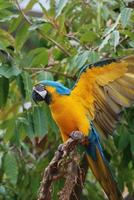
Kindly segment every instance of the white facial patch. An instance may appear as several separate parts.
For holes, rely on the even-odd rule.
[[[37,90],[36,87],[33,87],[34,92],[35,91],[44,99],[47,93],[47,91],[46,90],[40,91]]]

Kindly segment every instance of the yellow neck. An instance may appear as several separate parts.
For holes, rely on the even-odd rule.
[[[59,98],[61,95],[57,93],[55,88],[50,86],[47,86],[45,87],[48,92],[50,93],[52,100],[51,104],[50,102],[51,105],[54,104],[57,99],[59,99]]]

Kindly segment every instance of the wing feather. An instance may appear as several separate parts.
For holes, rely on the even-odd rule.
[[[117,59],[118,60],[113,59],[109,60],[101,61],[99,67],[99,62],[89,66],[92,68],[84,68],[84,70],[79,77],[79,79],[76,84],[72,91],[71,95],[75,95],[75,98],[78,98],[82,102],[88,113],[91,119],[94,120],[95,125],[103,135],[108,136],[108,134],[112,134],[115,128],[121,117],[121,111],[125,108],[130,107],[134,102],[134,56],[128,56],[128,57]]]

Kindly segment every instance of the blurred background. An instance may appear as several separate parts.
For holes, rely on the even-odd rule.
[[[105,58],[124,56],[134,54],[134,1],[112,0],[113,1],[104,0],[31,0],[19,1],[11,0],[0,0],[0,200],[36,200],[39,187],[43,171],[49,163],[55,152],[58,145],[62,142],[60,136],[58,129],[52,118],[48,107],[43,103],[39,105],[35,105],[31,98],[32,86],[39,81],[44,79],[57,80],[71,88],[75,82],[76,78],[81,67],[88,63],[92,63]],[[103,142],[105,154],[111,165],[112,170],[126,199],[130,200],[134,199],[134,108],[124,111],[122,120],[115,132],[115,137]],[[89,170],[80,200],[105,200],[104,193]],[[58,200],[57,194],[63,185],[63,181],[58,181],[53,187],[53,200]]]

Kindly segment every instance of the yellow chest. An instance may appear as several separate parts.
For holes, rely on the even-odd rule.
[[[90,123],[85,110],[81,103],[79,102],[75,99],[70,98],[70,96],[66,96],[62,97],[62,96],[55,100],[50,107],[52,114],[52,115],[58,126],[61,132],[63,140],[67,140],[71,132],[74,131],[78,130],[82,132],[83,134],[88,135],[90,127]]]

